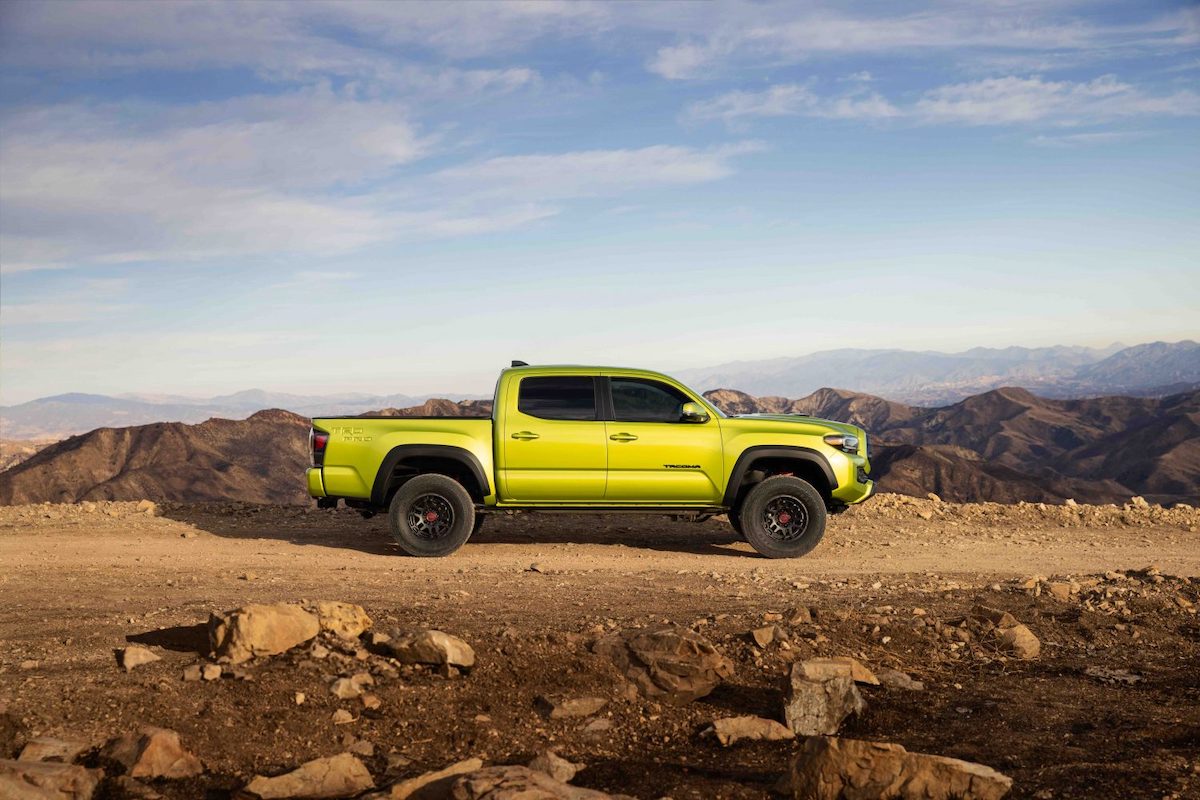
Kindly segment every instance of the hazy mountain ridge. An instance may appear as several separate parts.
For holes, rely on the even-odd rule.
[[[1200,343],[1189,340],[1173,343],[1158,342],[1133,346],[1113,345],[1106,348],[1065,347],[1029,348],[975,348],[957,353],[925,351],[841,349],[816,353],[807,356],[730,363],[709,368],[678,371],[678,377],[701,391],[734,385],[750,394],[799,397],[826,386],[851,386],[857,391],[908,404],[938,406],[957,402],[970,396],[1006,386],[1020,386],[1042,396],[1061,399],[1116,394],[1162,396],[1200,387]]]
[[[211,398],[188,398],[171,395],[135,395],[110,396],[79,393],[67,393],[0,408],[0,433],[7,439],[51,439],[75,435],[104,427],[117,427],[166,422],[198,423],[212,418],[244,419],[265,408],[284,408],[306,417],[322,415],[352,415],[383,407],[405,408],[432,399],[433,395],[376,395],[355,393],[327,395],[299,395],[254,389]],[[463,394],[455,397],[468,398],[472,396]]]

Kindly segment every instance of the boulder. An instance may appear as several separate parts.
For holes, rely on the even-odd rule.
[[[854,658],[843,656],[810,658],[800,664],[807,679],[820,681],[835,677],[849,677],[857,683],[872,685],[879,685],[880,681],[873,672]]]
[[[199,774],[204,770],[198,758],[183,748],[178,734],[172,730],[145,725],[138,732],[123,735],[110,740],[101,751],[101,757],[121,765],[129,776],[135,778],[167,778],[174,779],[191,777]]]
[[[90,748],[90,744],[84,741],[51,737],[36,737],[25,744],[17,759],[21,761],[32,761],[73,763],[79,756]]]
[[[845,719],[852,714],[862,714],[865,710],[866,704],[853,679],[847,674],[819,679],[809,678],[803,663],[796,663],[792,666],[785,698],[784,716],[786,724],[795,734],[807,736],[835,734]]]
[[[135,645],[116,650],[118,665],[128,672],[139,666],[161,660],[160,656],[147,648]]]
[[[321,631],[318,618],[296,605],[288,604],[263,605],[253,604],[220,615],[214,614],[210,616],[208,628],[210,642],[214,656],[235,664],[244,662],[252,658],[280,654],[315,637]]]
[[[774,741],[795,739],[795,735],[792,730],[776,721],[752,716],[740,716],[715,720],[709,730],[722,746],[728,746],[742,740]]]
[[[330,757],[316,759],[305,763],[293,771],[274,777],[255,776],[241,791],[241,797],[265,800],[276,798],[339,798],[352,796],[374,787],[374,783],[368,770],[358,758],[348,752]]]
[[[986,766],[950,758],[908,752],[901,745],[834,738],[811,737],[805,741],[791,768],[791,791],[795,800],[859,800],[866,797],[875,800],[999,800],[1011,789],[1011,779]]]
[[[1027,660],[1037,658],[1040,653],[1040,641],[1027,626],[1019,623],[1011,627],[1000,629],[998,641],[1002,649],[1020,659]]]
[[[584,697],[540,696],[534,701],[539,710],[549,719],[558,719],[589,716],[596,713],[607,704],[608,700],[602,697]]]
[[[633,800],[625,795],[612,795],[599,791],[577,787],[554,779],[545,773],[522,766],[499,766],[473,771],[459,778],[454,782],[449,797],[453,800]]]
[[[389,641],[383,645],[396,659],[404,663],[444,665],[467,669],[475,665],[475,654],[470,645],[458,637],[436,630],[426,630],[421,632]]]
[[[62,763],[0,759],[0,796],[6,800],[90,800],[103,776],[103,771]]]
[[[308,609],[315,613],[318,618],[320,629],[346,639],[357,639],[373,625],[372,620],[361,606],[348,603],[333,601],[323,601]]]
[[[673,703],[684,703],[708,695],[724,680],[733,675],[733,663],[704,638],[693,632],[673,626],[639,629],[613,633],[598,640],[593,648],[596,653],[609,657],[623,674],[644,697]]]
[[[531,769],[545,773],[555,780],[568,784],[584,766],[570,761],[561,757],[552,749],[547,749],[542,751],[526,765]]]
[[[363,800],[443,800],[448,797],[452,784],[462,775],[482,769],[483,763],[480,758],[470,758],[452,764],[440,770],[434,771],[394,784],[386,790],[367,795]]]

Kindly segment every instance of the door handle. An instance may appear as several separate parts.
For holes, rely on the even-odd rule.
[[[638,436],[628,433],[617,433],[609,436],[610,439],[614,441],[621,441],[625,442],[638,440]]]
[[[518,440],[533,440],[539,438],[538,434],[528,431],[520,431],[512,434],[511,437]]]

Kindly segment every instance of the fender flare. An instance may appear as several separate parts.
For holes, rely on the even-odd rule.
[[[473,495],[477,492],[481,500],[492,493],[487,475],[477,457],[467,449],[449,445],[431,445],[414,444],[410,445],[399,445],[391,449],[384,458],[376,474],[371,493],[372,505],[381,506],[385,504],[392,475],[396,467],[409,458],[434,457],[452,460],[465,466],[474,479],[476,485],[466,487]]]
[[[738,491],[746,474],[755,461],[766,458],[779,458],[797,460],[812,463],[821,469],[831,492],[839,486],[828,460],[818,451],[808,447],[773,445],[750,446],[740,454],[730,475],[723,499],[723,505],[732,508],[737,498]]]

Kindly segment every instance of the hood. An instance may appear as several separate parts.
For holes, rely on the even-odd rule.
[[[865,436],[864,430],[852,424],[803,415],[791,414],[771,414],[763,413],[758,414],[730,415],[728,419],[750,422],[759,421],[776,425],[780,423],[793,424],[811,429],[822,428],[827,432],[837,432]]]

